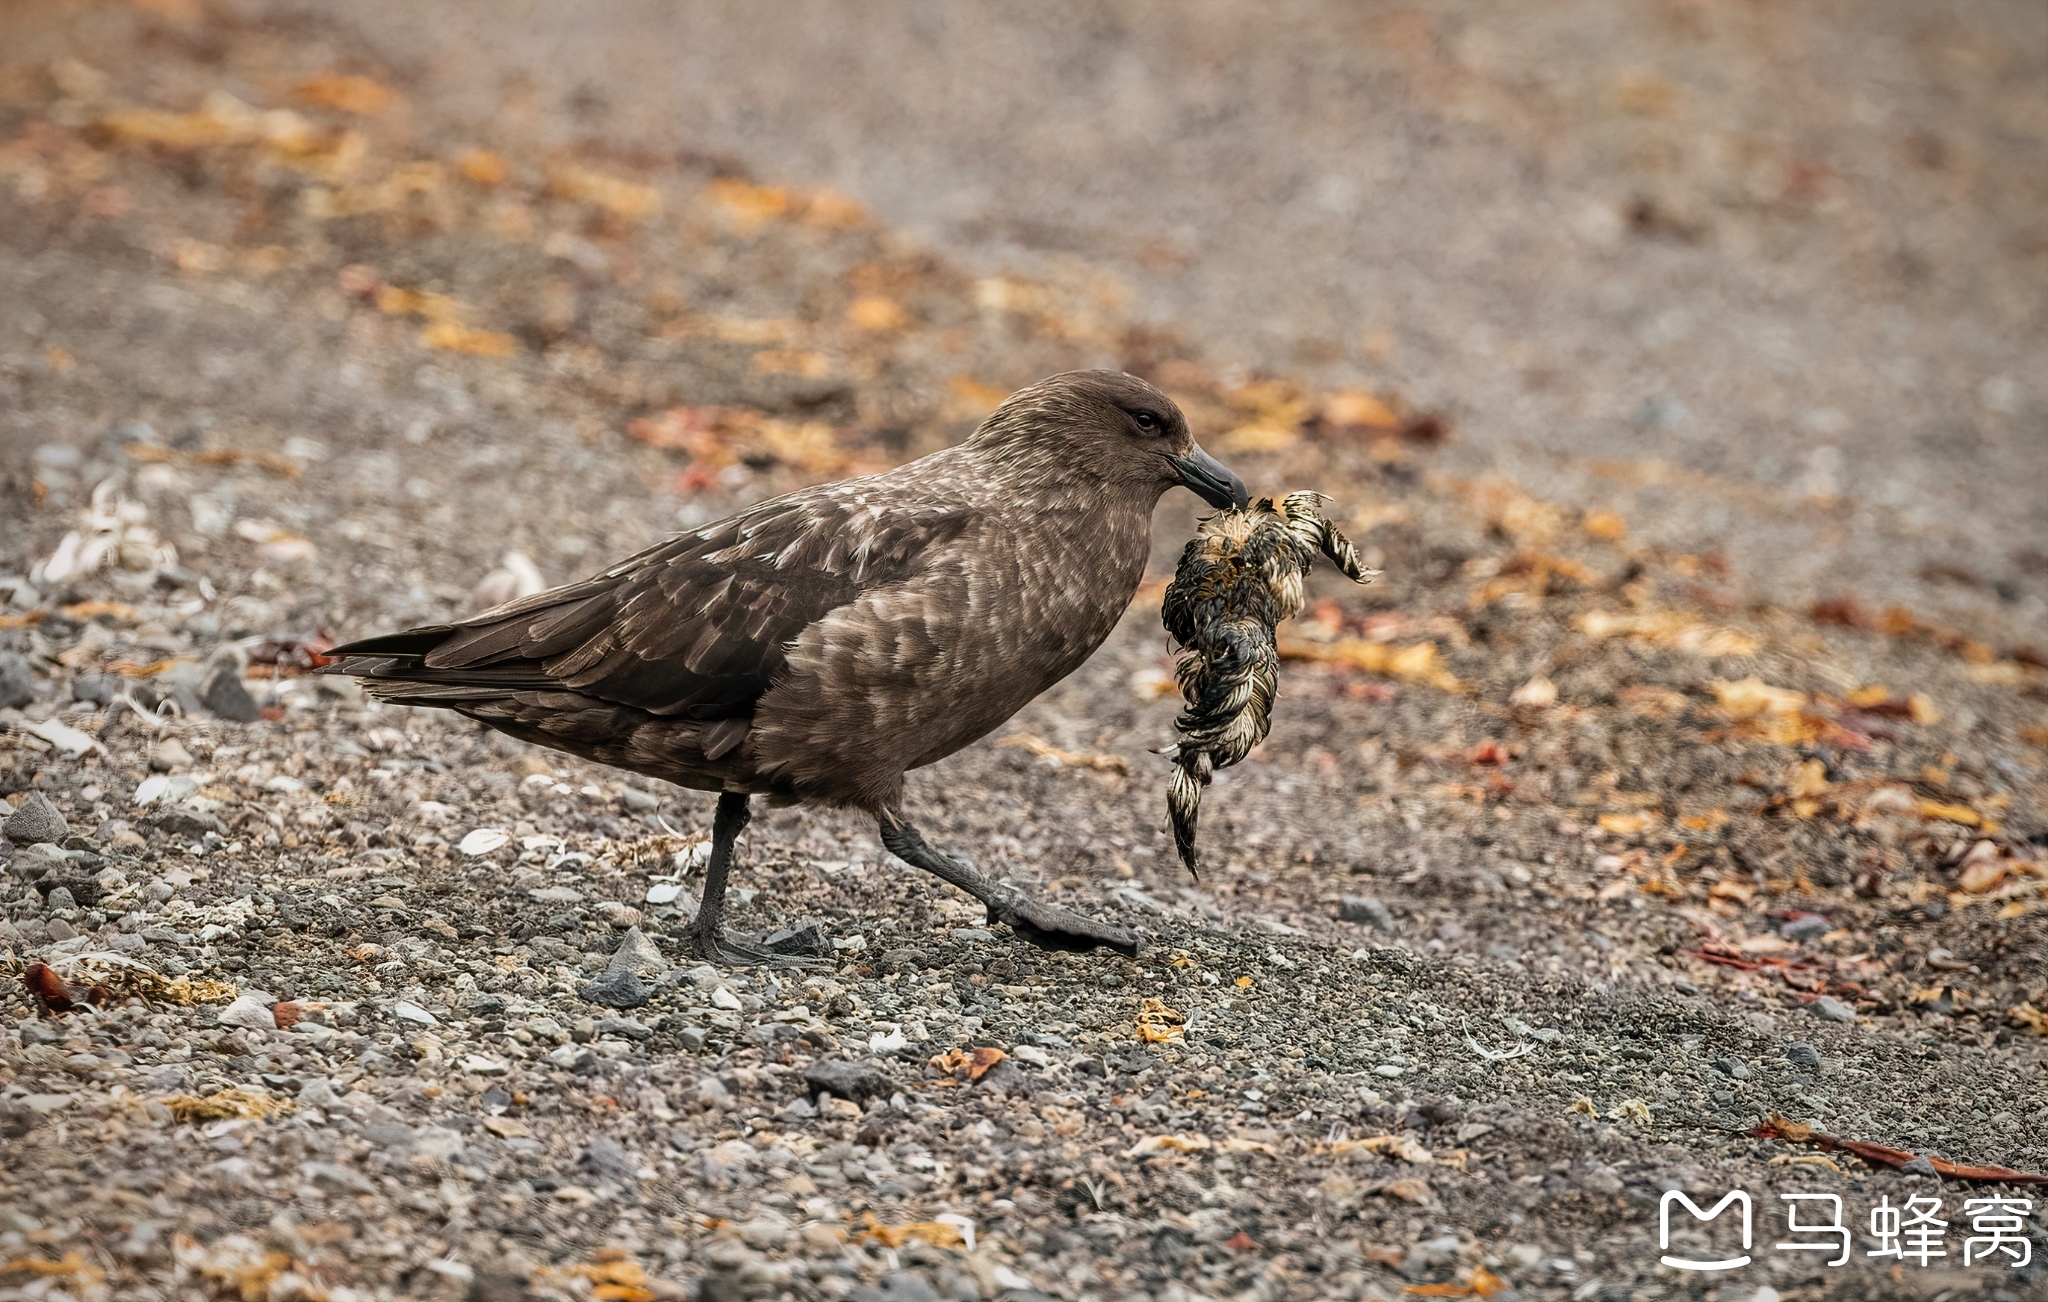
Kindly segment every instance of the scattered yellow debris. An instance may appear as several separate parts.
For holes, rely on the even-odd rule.
[[[1152,1043],[1164,1042],[1184,1035],[1186,1017],[1157,998],[1146,998],[1136,1016],[1136,1034],[1141,1041]]]
[[[1069,751],[1058,747],[1033,734],[1020,732],[1006,737],[999,742],[1000,746],[1022,748],[1037,756],[1052,759],[1062,766],[1083,768],[1122,775],[1128,774],[1128,765],[1123,756]]]
[[[368,77],[330,72],[317,74],[299,83],[293,90],[293,97],[303,103],[335,109],[361,116],[378,116],[389,110],[396,98],[396,93],[390,88]]]
[[[1753,655],[1758,649],[1758,643],[1746,634],[1703,623],[1676,611],[1655,609],[1637,612],[1590,611],[1579,617],[1575,624],[1579,630],[1596,639],[1622,638],[1711,658]]]
[[[594,203],[619,217],[634,219],[656,216],[662,211],[662,198],[659,190],[652,186],[631,181],[571,163],[557,168],[548,177],[547,192],[552,196],[576,202]]]
[[[1283,660],[1337,664],[1432,687],[1446,692],[1463,693],[1467,686],[1441,665],[1436,643],[1425,641],[1406,647],[1354,638],[1343,638],[1328,642],[1313,642],[1282,637],[1276,649]]]
[[[231,1119],[264,1119],[291,1110],[294,1105],[288,1100],[238,1087],[231,1087],[204,1097],[188,1095],[173,1095],[157,1100],[165,1105],[178,1120],[192,1123]]]

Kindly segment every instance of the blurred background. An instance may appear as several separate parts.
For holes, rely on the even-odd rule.
[[[1630,519],[1683,551],[1729,548],[1777,595],[1812,598],[1830,584],[2042,621],[2048,489],[2048,17],[2037,3],[1620,3],[1370,4],[1295,1],[1277,4],[615,4],[600,12],[543,3],[301,5],[272,11],[322,17],[388,60],[427,101],[435,128],[563,146],[594,137],[651,151],[729,157],[776,179],[843,190],[891,225],[985,273],[1079,265],[1117,280],[1129,320],[1193,340],[1221,367],[1401,390],[1457,420],[1450,465],[1494,469],[1540,492],[1590,503],[1632,486]]]

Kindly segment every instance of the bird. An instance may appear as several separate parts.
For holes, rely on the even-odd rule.
[[[1278,676],[1276,624],[1299,613],[1305,602],[1304,583],[1318,550],[1356,583],[1370,582],[1377,572],[1363,567],[1351,542],[1322,514],[1323,494],[1305,491],[1218,513],[1202,522],[1186,546],[1162,601],[1162,623],[1180,650],[1175,673],[1186,706],[1174,724],[1180,740],[1165,749],[1175,766],[1167,799],[1176,848],[1189,873],[1199,876],[1195,838],[1201,791],[1217,769],[1237,764],[1269,734]]]
[[[1051,376],[1009,395],[965,440],[884,472],[799,489],[673,536],[594,575],[464,618],[337,645],[324,672],[357,676],[373,696],[401,705],[449,709],[516,738],[717,796],[705,885],[685,942],[702,959],[730,966],[784,966],[804,961],[724,928],[726,880],[753,800],[856,810],[875,818],[883,845],[896,857],[968,893],[1019,937],[1050,950],[1139,952],[1134,932],[1042,902],[930,846],[904,809],[905,774],[943,759],[984,736],[1083,663],[1115,627],[1140,585],[1150,553],[1150,516],[1166,491],[1184,485],[1212,507],[1241,508],[1250,500],[1242,479],[1196,444],[1183,411],[1152,383],[1120,371],[1080,370]]]

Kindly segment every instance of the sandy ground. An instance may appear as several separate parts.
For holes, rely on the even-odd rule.
[[[2038,1188],[1939,1172],[1931,1161],[2044,1169],[2044,599],[2039,341],[2043,22],[2029,7],[1503,9],[1080,12],[1035,28],[969,7],[814,13],[771,39],[739,11],[440,9],[422,26],[380,8],[13,5],[0,20],[0,786],[16,810],[0,864],[0,1297],[1336,1298],[2034,1297],[2046,1288]],[[1321,487],[1385,578],[1362,590],[1325,575],[1291,652],[1272,740],[1207,798],[1205,877],[1188,879],[1162,830],[1171,665],[1151,584],[1102,653],[993,738],[913,779],[913,805],[935,842],[1147,935],[1141,961],[1039,955],[883,855],[871,828],[836,814],[774,812],[746,838],[743,926],[820,925],[830,965],[771,977],[693,969],[677,949],[709,810],[703,800],[374,702],[305,669],[320,643],[464,610],[511,549],[558,582],[747,499],[911,456],[959,436],[1010,387],[1072,365],[1123,365],[1155,377],[1255,488]],[[1754,1263],[1710,1276],[1657,1265],[1659,1201],[1755,1199]],[[1872,1258],[1871,1207],[1940,1198],[1946,1257]],[[1855,1257],[1784,1251],[1786,1192],[1840,1196]],[[2022,1198],[2029,1263],[1963,1258],[1991,1196]],[[1170,498],[1154,527],[1163,577],[1194,512]],[[1734,1239],[1681,1220],[1670,1251],[1708,1257]],[[1799,1126],[1915,1158],[1823,1151]]]

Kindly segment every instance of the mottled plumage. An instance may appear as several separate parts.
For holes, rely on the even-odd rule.
[[[510,735],[721,796],[721,817],[736,837],[750,795],[866,810],[901,836],[903,775],[973,743],[1079,665],[1107,637],[1135,592],[1149,553],[1149,516],[1165,489],[1184,483],[1218,506],[1245,501],[1242,483],[1195,445],[1177,406],[1147,383],[1119,372],[1060,374],[1012,395],[967,441],[884,473],[800,490],[658,544],[592,577],[465,619],[337,647],[337,671],[363,676],[373,694],[401,704],[451,708]],[[699,939],[719,957],[744,957],[709,934],[717,904],[709,884]],[[1136,944],[1122,933],[1100,943]]]
[[[1361,568],[1354,546],[1321,513],[1322,494],[1296,491],[1275,504],[1270,498],[1207,518],[1185,548],[1163,604],[1162,621],[1181,650],[1176,672],[1185,707],[1175,724],[1181,739],[1168,751],[1176,764],[1168,799],[1176,846],[1191,874],[1197,870],[1195,838],[1201,791],[1215,770],[1236,764],[1268,735],[1278,672],[1276,624],[1299,613],[1305,601],[1304,581],[1318,550],[1355,582],[1369,582],[1375,572]]]

